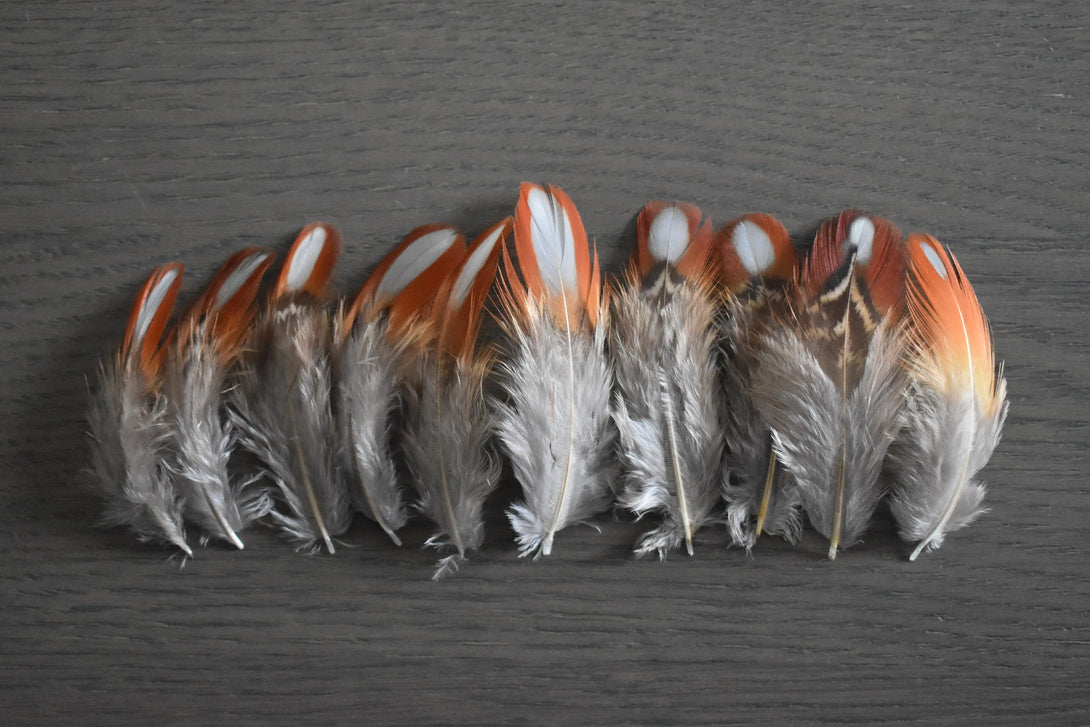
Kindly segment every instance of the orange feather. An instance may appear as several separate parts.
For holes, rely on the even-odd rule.
[[[816,296],[831,276],[854,251],[857,255],[855,268],[865,282],[871,303],[880,314],[895,321],[900,315],[903,304],[904,280],[904,262],[901,232],[890,222],[882,217],[867,215],[856,210],[846,210],[837,217],[824,222],[816,234],[813,247],[802,272],[803,289],[808,298]],[[858,241],[866,244],[856,247]],[[854,239],[853,235],[861,236],[859,240]]]
[[[284,263],[272,294],[274,300],[288,293],[305,292],[319,299],[325,298],[329,280],[341,250],[342,243],[340,234],[335,227],[327,223],[317,222],[308,225],[298,234]]]
[[[227,364],[237,353],[248,335],[256,313],[254,305],[262,278],[275,259],[275,253],[256,247],[249,247],[235,253],[227,260],[187,314],[178,341],[180,346],[188,345],[201,323],[207,321],[208,325],[204,333],[216,348],[222,363]]]
[[[442,283],[461,261],[465,253],[464,237],[450,225],[432,223],[415,228],[379,264],[361,287],[346,315],[344,331],[350,330],[357,316],[366,311],[368,316],[375,316],[384,310],[388,311],[390,332],[399,336],[415,321],[428,318],[435,295]],[[415,260],[424,267],[414,274],[405,270],[404,265],[410,268]],[[402,275],[409,275],[408,279],[402,279]]]
[[[449,277],[442,290],[436,297],[436,322],[439,332],[439,347],[457,357],[467,361],[472,357],[478,334],[483,308],[494,280],[501,252],[505,247],[506,238],[511,232],[513,222],[510,217],[495,224],[479,236],[468,248],[462,261]]]
[[[160,343],[182,283],[184,265],[178,262],[171,262],[156,268],[138,293],[131,310],[120,352],[120,358],[126,367],[137,364],[147,381],[156,381],[162,368],[164,351]]]
[[[706,265],[710,254],[713,237],[711,221],[701,211],[697,206],[690,204],[657,200],[646,203],[637,218],[637,244],[632,261],[641,277],[646,276],[656,264],[657,257],[650,247],[653,226],[656,220],[663,211],[674,208],[682,212],[688,224],[688,246],[673,265],[680,275],[691,278],[699,278],[706,275]]]
[[[559,323],[567,319],[575,326],[584,316],[591,327],[596,326],[601,302],[601,279],[596,252],[592,255],[579,213],[570,199],[560,188],[523,182],[514,217],[514,242],[522,284],[513,275],[508,277],[510,299],[525,305],[528,298],[544,303]],[[513,266],[505,262],[505,269],[513,273]]]
[[[718,275],[725,288],[732,293],[738,294],[755,278],[786,282],[793,280],[798,262],[796,253],[786,229],[776,218],[768,214],[754,213],[730,221],[718,232],[713,243]]]
[[[912,325],[909,335],[910,364],[914,373],[938,391],[949,393],[953,389],[972,390],[986,416],[994,416],[997,408],[994,353],[988,324],[971,285],[955,257],[934,238],[925,234],[912,234],[907,241],[910,271],[907,295],[909,316]]]

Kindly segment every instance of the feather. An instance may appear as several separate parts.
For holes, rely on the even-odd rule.
[[[256,328],[253,354],[243,363],[231,418],[241,445],[260,459],[277,489],[273,492],[280,506],[269,513],[270,518],[301,550],[314,551],[322,546],[334,553],[333,538],[347,530],[351,517],[347,493],[337,467],[334,422],[332,410],[331,318],[325,300],[328,278],[340,252],[341,240],[336,228],[324,223],[314,223],[302,229],[287,257],[270,300]]]
[[[337,407],[339,460],[346,474],[355,508],[377,523],[396,545],[401,545],[396,532],[409,518],[398,482],[390,442],[394,415],[398,408],[410,351],[420,351],[432,334],[427,321],[437,289],[464,254],[464,240],[457,230],[447,225],[427,225],[414,229],[376,268],[361,288],[352,305],[337,321]]]
[[[720,346],[727,417],[725,458],[729,479],[725,482],[724,495],[727,502],[727,523],[734,543],[750,550],[762,532],[782,536],[790,542],[796,542],[802,526],[801,512],[793,478],[776,460],[769,424],[760,413],[751,395],[754,372],[765,337],[781,324],[788,286],[794,280],[797,258],[786,229],[774,217],[764,214],[750,214],[730,222],[717,233],[712,249],[719,277],[726,294],[720,317]]]
[[[166,400],[161,391],[163,359],[162,338],[182,282],[183,266],[179,263],[169,263],[156,269],[142,288],[133,305],[121,347],[116,356],[99,367],[99,388],[92,397],[88,414],[92,447],[92,467],[96,487],[107,503],[101,523],[111,526],[128,526],[143,542],[160,542],[174,545],[191,557],[192,552],[185,539],[181,499],[162,463],[171,435]]]
[[[903,293],[903,244],[899,232],[888,221],[848,211],[821,226],[801,276],[794,324],[769,334],[759,357],[753,392],[759,409],[772,428],[775,454],[796,480],[799,499],[814,527],[829,539],[829,559],[862,536],[884,492],[879,478],[885,453],[899,430],[905,383],[899,360],[901,340],[899,315]]]
[[[972,478],[985,466],[998,443],[1008,408],[1002,366],[997,372],[988,324],[972,287],[953,254],[928,235],[909,236],[908,251],[910,266],[907,295],[909,325],[904,359],[911,380],[902,433],[890,452],[896,479],[890,505],[903,539],[917,544],[910,557],[912,561],[922,552],[940,547],[947,533],[972,523],[982,512],[983,485]]]
[[[229,542],[241,550],[244,544],[236,533],[269,512],[270,502],[265,493],[245,487],[243,482],[231,482],[228,473],[228,462],[235,443],[235,434],[223,412],[228,370],[241,354],[243,345],[251,331],[254,315],[254,302],[262,277],[273,261],[273,253],[256,248],[248,248],[233,255],[225,264],[180,325],[175,349],[167,364],[166,389],[172,428],[171,467],[174,483],[183,498],[185,518],[200,527],[207,535]]]
[[[619,434],[619,454],[625,481],[619,497],[620,503],[641,517],[649,512],[663,512],[664,524],[645,535],[635,552],[639,557],[654,552],[663,560],[667,552],[683,544],[691,556],[693,533],[714,519],[712,513],[720,501],[724,417],[722,398],[707,395],[720,387],[715,358],[716,323],[708,256],[712,233],[710,223],[695,206],[652,201],[645,206],[637,220],[638,241],[628,275],[612,298],[610,343],[615,375],[612,415]]]
[[[511,228],[510,218],[491,227],[471,245],[458,267],[452,270],[438,292],[431,314],[432,336],[423,355],[416,359],[417,372],[405,386],[405,422],[402,444],[420,498],[416,508],[440,528],[426,544],[453,552],[439,561],[435,580],[455,571],[466,559],[466,552],[480,548],[484,539],[483,505],[498,483],[502,467],[491,446],[492,431],[490,410],[485,395],[485,382],[492,365],[492,357],[487,351],[477,355],[475,346],[484,304],[495,276],[500,251]]]
[[[615,463],[612,454],[616,433],[608,414],[613,373],[605,353],[606,327],[597,254],[591,255],[582,223],[572,202],[559,188],[523,183],[514,217],[514,241],[521,281],[505,249],[506,288],[502,322],[509,339],[509,354],[500,369],[506,400],[496,406],[497,432],[512,465],[525,499],[509,508],[508,516],[519,542],[520,555],[550,555],[555,533],[571,524],[584,522],[608,506]]]

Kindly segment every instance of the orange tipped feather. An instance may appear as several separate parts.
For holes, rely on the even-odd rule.
[[[633,261],[641,276],[646,276],[658,261],[670,262],[681,275],[692,278],[703,277],[706,273],[706,266],[713,238],[711,220],[703,216],[700,209],[693,204],[661,201],[653,201],[646,204],[637,218],[637,244]],[[660,240],[664,237],[671,237],[679,242],[684,237],[685,250],[678,255],[663,249],[651,249],[655,242],[654,237]],[[687,228],[684,233],[674,230],[658,231],[656,225],[670,225],[680,223],[683,218]],[[678,211],[680,215],[672,214],[669,220],[661,216],[664,212],[668,214]]]
[[[185,334],[179,337],[179,345],[187,345],[202,321],[208,321],[209,325],[205,333],[212,341],[225,364],[236,354],[248,334],[255,315],[254,303],[263,277],[275,259],[275,253],[256,247],[251,247],[234,253],[222,266],[215,277],[191,308],[182,327]]]
[[[996,383],[994,356],[988,323],[971,285],[954,256],[934,238],[925,234],[912,234],[908,240],[910,271],[908,290],[908,310],[912,326],[910,336],[911,364],[915,373],[938,391],[950,393],[952,389],[972,390],[985,414],[992,417],[996,412]]]
[[[442,290],[436,297],[436,320],[439,330],[439,348],[467,361],[472,357],[479,329],[483,307],[494,280],[501,252],[505,249],[506,239],[511,231],[513,223],[512,218],[506,218],[487,230],[470,245],[457,269],[452,272]]]
[[[296,238],[283,266],[272,295],[274,300],[288,293],[305,292],[317,298],[324,298],[327,293],[328,282],[340,253],[342,243],[340,233],[331,224],[319,222],[306,225]]]
[[[172,262],[155,269],[138,294],[131,311],[120,351],[120,357],[126,367],[136,363],[147,380],[152,381],[156,380],[161,370],[163,361],[163,348],[159,345],[181,286],[185,266],[178,262]]]
[[[754,213],[730,221],[718,232],[714,243],[720,280],[727,290],[737,294],[755,279],[762,279],[786,282],[794,278],[798,262],[795,251],[786,228],[773,216],[760,213]]]
[[[392,332],[401,332],[414,320],[427,317],[437,290],[462,259],[465,253],[464,237],[450,225],[432,223],[415,228],[378,265],[360,289],[345,317],[345,331],[350,330],[355,318],[366,308],[372,316],[384,310],[389,310],[389,327]]]
[[[559,187],[538,185],[523,182],[514,218],[514,236],[516,253],[526,295],[545,304],[559,322],[567,316],[574,326],[585,315],[592,326],[596,323],[601,294],[600,275],[597,271],[597,258],[592,259],[585,231],[577,209],[566,194]],[[512,291],[512,296],[526,298]]]

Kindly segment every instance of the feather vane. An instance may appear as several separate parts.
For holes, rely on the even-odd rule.
[[[922,552],[940,547],[948,533],[972,523],[983,511],[981,504],[985,490],[973,477],[986,465],[999,441],[1007,411],[1006,384],[1001,368],[997,371],[988,324],[974,292],[955,257],[931,236],[916,234],[908,238],[909,271],[907,298],[909,318],[905,363],[912,381],[901,437],[892,450],[896,482],[890,505],[903,539],[917,544],[910,557],[912,561]]]

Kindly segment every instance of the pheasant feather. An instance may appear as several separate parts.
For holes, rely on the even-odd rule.
[[[439,528],[426,544],[451,552],[440,560],[434,576],[435,580],[456,571],[466,559],[467,552],[481,548],[484,540],[483,507],[487,496],[496,489],[502,468],[492,448],[491,414],[485,394],[485,384],[493,359],[488,352],[477,353],[477,336],[483,307],[494,279],[499,255],[511,225],[510,218],[494,225],[474,242],[438,292],[430,314],[432,336],[416,362],[416,371],[406,384],[403,447],[419,497],[417,508]]]
[[[274,485],[278,506],[269,513],[271,519],[300,550],[313,551],[323,547],[335,553],[333,539],[347,530],[351,517],[348,495],[337,469],[334,420],[331,405],[332,386],[331,319],[325,300],[327,283],[340,249],[340,234],[329,224],[315,223],[303,229],[292,246],[268,305],[256,329],[251,357],[243,364],[232,416],[241,445],[262,461]]]
[[[171,466],[174,482],[183,498],[185,518],[200,527],[207,535],[231,543],[241,550],[244,544],[237,533],[268,512],[271,503],[264,493],[230,480],[227,465],[237,437],[223,408],[229,370],[242,353],[242,347],[250,335],[254,316],[254,301],[262,277],[272,262],[273,254],[253,247],[236,253],[228,260],[179,327],[176,346],[167,364],[166,390],[172,429]]]
[[[427,322],[436,290],[464,254],[464,240],[458,231],[446,225],[427,225],[414,229],[376,268],[360,290],[349,310],[338,320],[337,381],[338,453],[356,509],[377,523],[396,545],[402,544],[396,533],[409,517],[395,469],[391,445],[391,431],[401,395],[407,362],[424,344],[431,332]]]
[[[909,271],[907,297],[909,320],[905,361],[912,382],[901,435],[891,451],[896,480],[890,505],[903,539],[917,544],[910,557],[912,561],[922,552],[940,547],[947,533],[970,524],[982,513],[983,485],[972,478],[986,465],[999,441],[1007,411],[1006,384],[1001,368],[997,373],[988,324],[971,285],[953,255],[929,235],[911,235],[908,241]]]
[[[521,280],[505,253],[507,288],[503,324],[509,337],[509,353],[500,370],[507,399],[497,406],[497,431],[523,492],[523,500],[510,508],[507,514],[518,539],[520,555],[550,555],[556,532],[569,525],[585,521],[608,507],[615,464],[612,454],[616,433],[609,416],[612,370],[605,351],[606,327],[597,254],[592,255],[576,208],[560,188],[523,183],[513,228]]]
[[[899,316],[903,298],[903,244],[899,232],[886,220],[849,211],[821,226],[801,277],[795,324],[770,333],[763,346],[754,383],[754,398],[773,431],[773,446],[777,457],[795,478],[800,502],[814,527],[829,539],[829,558],[834,560],[839,549],[857,541],[867,528],[884,491],[879,478],[885,453],[898,431],[905,384],[899,360],[901,338]]]
[[[664,513],[664,523],[644,536],[635,552],[639,557],[655,552],[660,559],[683,544],[691,556],[694,532],[714,519],[713,512],[720,500],[725,413],[721,397],[707,395],[720,389],[715,356],[716,330],[716,307],[712,296],[709,251],[712,236],[711,223],[693,205],[648,202],[637,220],[638,239],[632,266],[612,299],[611,326],[611,350],[616,374],[612,413],[619,435],[619,456],[624,476],[619,502],[639,516],[654,512]]]
[[[720,282],[726,293],[720,323],[720,345],[723,367],[723,384],[727,406],[725,466],[730,475],[724,487],[728,525],[733,542],[749,550],[763,532],[782,536],[790,542],[796,541],[802,526],[801,511],[793,478],[777,461],[772,445],[771,430],[752,398],[751,389],[761,347],[766,336],[781,326],[788,286],[795,278],[797,258],[786,229],[778,220],[766,214],[751,214],[730,222],[719,231],[713,244]]]
[[[182,282],[183,266],[179,263],[169,263],[155,270],[142,288],[133,305],[122,345],[116,356],[100,367],[98,391],[92,396],[88,415],[92,445],[92,468],[96,487],[107,503],[102,524],[129,527],[141,541],[173,544],[191,557],[192,552],[185,539],[182,501],[163,463],[172,435],[166,399],[162,392],[164,351],[161,340]]]

